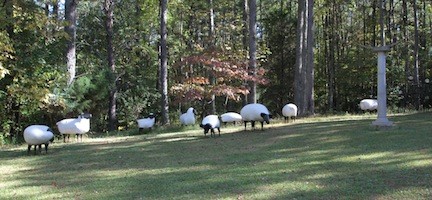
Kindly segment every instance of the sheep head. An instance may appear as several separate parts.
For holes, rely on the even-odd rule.
[[[270,123],[269,119],[273,116],[272,115],[263,113],[260,114],[261,116],[268,125]]]
[[[92,118],[92,114],[88,113],[83,113],[77,117],[80,118],[84,118],[88,119]]]
[[[212,125],[211,127],[210,123],[208,123],[204,125],[202,124],[200,124],[200,127],[204,129],[204,133],[205,135],[210,131],[208,130],[212,129]]]

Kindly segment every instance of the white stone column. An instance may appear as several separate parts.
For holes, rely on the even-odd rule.
[[[387,107],[386,86],[386,52],[390,51],[390,46],[380,46],[382,47],[378,47],[374,48],[374,51],[377,52],[378,56],[378,72],[377,76],[378,80],[378,87],[377,85],[378,93],[378,114],[377,118],[373,123],[372,121],[372,125],[376,126],[385,127],[392,126],[393,122],[389,121],[387,118],[387,113],[386,115]]]

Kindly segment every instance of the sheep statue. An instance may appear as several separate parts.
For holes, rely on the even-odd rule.
[[[220,137],[220,121],[217,115],[209,115],[204,118],[203,119],[200,125],[200,127],[204,129],[204,135],[206,135],[211,129],[211,137],[215,137],[215,133],[214,129],[217,128]]]
[[[376,99],[364,99],[362,100],[361,100],[359,105],[361,109],[362,110],[366,111],[367,110],[371,110],[369,111],[376,110],[378,107],[378,103]]]
[[[235,112],[228,112],[221,115],[221,120],[225,125],[229,122],[233,122],[235,126],[236,122],[241,122],[242,120],[242,116],[239,114]]]
[[[194,125],[195,123],[195,116],[196,112],[194,108],[190,107],[187,111],[187,112],[180,115],[180,123],[183,125]]]
[[[66,135],[68,135],[68,142],[70,138],[70,134],[76,134],[78,142],[80,137],[82,142],[82,135],[86,133],[90,130],[90,119],[92,115],[88,113],[87,113],[79,115],[77,118],[74,118],[64,119],[56,123],[59,130],[60,134],[62,134],[64,139],[64,142],[66,142]]]
[[[241,109],[240,114],[244,123],[245,129],[246,131],[246,128],[247,122],[251,122],[251,125],[254,130],[255,127],[255,121],[257,121],[261,122],[261,130],[263,130],[264,121],[268,124],[271,122],[269,121],[272,116],[264,105],[256,103],[254,104],[250,104],[246,105]]]
[[[142,129],[150,129],[150,131],[153,127],[155,123],[155,118],[156,116],[152,113],[150,113],[146,118],[138,119],[137,121],[139,129],[139,133]]]
[[[283,107],[282,112],[283,117],[284,115],[285,123],[290,121],[288,120],[292,118],[293,118],[294,122],[295,120],[297,115],[298,109],[298,108],[295,104],[291,103],[290,103],[288,104],[287,104]]]
[[[27,154],[29,154],[31,149],[32,145],[34,145],[34,154],[36,154],[37,150],[37,145],[39,148],[39,152],[41,153],[42,144],[44,144],[46,153],[47,153],[49,143],[53,141],[54,139],[54,135],[52,130],[48,126],[44,125],[31,125],[24,129],[24,139],[28,146]]]

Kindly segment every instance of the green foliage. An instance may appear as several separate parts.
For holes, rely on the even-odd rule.
[[[266,38],[265,42],[269,52],[264,55],[266,62],[262,62],[263,67],[269,70],[266,76],[271,84],[262,87],[263,92],[260,96],[259,102],[263,103],[271,110],[276,110],[280,111],[285,104],[293,102],[294,98],[294,88],[295,56],[295,48],[296,44],[295,39],[296,23],[296,12],[289,12],[287,8],[281,8],[274,6],[265,11],[262,21],[265,37]],[[264,52],[265,48],[261,45],[260,51]]]
[[[118,100],[119,105],[121,105],[118,110],[118,116],[120,120],[119,122],[120,126],[125,126],[126,128],[130,126],[136,125],[136,120],[142,118],[146,116],[150,113],[156,113],[160,112],[157,110],[160,96],[158,92],[154,88],[138,86],[125,91],[124,91],[119,95]]]

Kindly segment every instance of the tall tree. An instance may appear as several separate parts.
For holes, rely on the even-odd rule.
[[[115,66],[114,48],[113,44],[114,30],[113,32],[114,18],[114,0],[105,0],[103,7],[105,14],[105,19],[104,23],[106,32],[107,50],[107,55],[108,67],[110,71],[109,96],[109,100],[108,123],[108,130],[110,131],[117,130],[117,118],[116,111],[117,89],[117,78]]]
[[[314,43],[313,24],[313,10],[314,0],[299,0],[298,11],[297,38],[296,66],[295,87],[295,102],[299,108],[299,115],[303,116],[314,115],[314,96],[313,98],[314,90],[313,91],[314,83],[314,60],[313,47]]]
[[[67,23],[65,27],[65,31],[68,35],[67,42],[67,53],[66,51],[67,65],[68,76],[67,85],[71,85],[75,77],[76,73],[76,31],[77,13],[76,9],[77,9],[78,0],[66,0],[65,3],[65,19]],[[59,10],[55,10],[56,12]]]
[[[418,1],[414,0],[412,1],[414,20],[414,39],[413,56],[414,74],[415,94],[415,99],[414,101],[416,109],[419,110],[420,106],[420,86],[419,65],[419,24],[417,2]]]
[[[208,0],[209,6],[209,34],[210,48],[214,48],[215,44],[215,24],[214,20],[215,16],[214,15],[214,11],[213,0]],[[215,114],[216,112],[216,105],[215,98],[216,98],[215,94],[212,94],[211,99],[211,107],[209,115],[210,114]],[[210,80],[211,84],[215,84],[215,79],[213,75],[210,75]]]
[[[167,52],[167,6],[168,0],[160,0],[160,67],[159,80],[161,99],[161,105],[162,125],[166,125],[170,123],[169,116],[169,112],[168,89],[168,72],[167,59],[168,61]]]
[[[242,5],[243,3],[242,17],[243,23],[242,32],[242,44],[244,49],[247,50],[248,48],[248,22],[249,24],[248,15],[249,10],[248,5],[248,0],[243,0]],[[248,103],[248,97],[247,95],[243,95],[242,98],[242,104],[245,105]]]
[[[256,50],[257,52],[256,43],[256,31],[257,27],[256,22],[257,11],[256,0],[249,0],[249,73],[254,76],[256,73],[256,65],[257,67],[256,58]],[[250,92],[248,96],[248,103],[256,103],[256,83],[254,82],[249,82]]]

